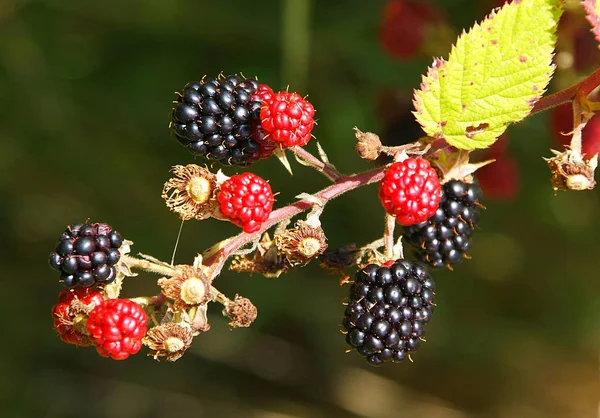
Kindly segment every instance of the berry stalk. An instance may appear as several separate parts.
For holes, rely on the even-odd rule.
[[[312,154],[306,150],[302,147],[298,146],[295,146],[290,149],[295,153],[296,157],[301,159],[301,160],[321,173],[333,182],[337,182],[341,178],[344,176],[340,173],[329,165],[323,162],[318,159]]]
[[[394,234],[396,222],[396,218],[386,213],[386,221],[384,237],[384,242],[385,254],[388,259],[391,259],[393,256],[394,238]]]

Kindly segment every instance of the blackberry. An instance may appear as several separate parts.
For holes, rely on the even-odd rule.
[[[108,284],[115,280],[117,273],[115,267],[121,256],[119,249],[123,242],[122,236],[109,225],[104,223],[96,223],[92,224],[79,224],[69,225],[59,238],[55,251],[50,254],[49,263],[52,268],[61,273],[60,280],[63,285],[67,287],[79,286],[84,287],[89,287],[99,284]]]
[[[389,267],[371,264],[356,273],[355,281],[350,290],[349,303],[346,308],[343,326],[347,332],[345,340],[373,365],[378,365],[388,361],[397,362],[402,361],[410,353],[417,350],[424,333],[424,327],[429,321],[434,308],[433,301],[435,284],[426,267],[420,263],[399,259]]]
[[[462,261],[471,247],[471,237],[475,226],[479,219],[479,213],[480,201],[482,197],[482,192],[479,184],[475,181],[469,184],[458,180],[452,180],[442,186],[442,193],[439,206],[435,214],[426,221],[417,225],[410,226],[405,228],[405,241],[414,248],[419,259],[435,268],[449,267]]]
[[[260,143],[252,138],[253,124],[259,120],[262,103],[258,96],[252,97],[258,91],[260,84],[255,80],[234,75],[227,77],[220,75],[216,78],[204,77],[201,81],[188,83],[177,95],[177,102],[171,113],[172,120],[170,126],[178,142],[184,146],[194,155],[226,165],[247,165],[253,161],[261,147]]]

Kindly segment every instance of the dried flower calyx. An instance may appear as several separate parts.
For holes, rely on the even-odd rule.
[[[372,161],[378,158],[382,150],[382,144],[380,140],[378,135],[370,132],[363,132],[355,126],[355,134],[357,141],[355,148],[360,157],[364,159]]]
[[[175,309],[189,308],[193,306],[204,305],[210,300],[210,290],[211,286],[209,280],[201,270],[193,267],[183,265],[177,267],[177,274],[169,278],[162,278],[158,280],[158,284],[162,289],[162,293],[169,299],[173,300]]]
[[[169,179],[164,185],[162,193],[162,197],[165,201],[168,208],[179,215],[182,220],[189,220],[193,219],[200,220],[208,218],[217,210],[218,204],[216,197],[218,189],[216,175],[211,172],[207,169],[193,164],[190,164],[185,166],[179,165],[173,167],[172,172],[175,176]]]
[[[571,189],[578,191],[594,189],[596,183],[594,179],[594,173],[597,166],[597,155],[591,159],[586,161],[577,153],[570,150],[561,153],[555,150],[551,150],[556,156],[545,160],[548,164],[552,175],[551,182],[554,191]]]
[[[310,227],[305,221],[298,221],[294,228],[286,230],[281,234],[275,236],[274,241],[278,251],[288,262],[291,266],[302,265],[306,264],[316,257],[322,254],[327,248],[326,237],[321,227]]]
[[[249,299],[236,295],[235,299],[225,304],[225,308],[222,313],[231,319],[229,324],[231,328],[249,327],[257,317],[258,312],[256,308]]]
[[[159,357],[164,357],[169,361],[175,361],[180,358],[191,345],[193,338],[192,332],[188,324],[172,323],[171,322],[156,326],[150,329],[143,340],[143,342],[151,351],[148,356],[153,356],[155,360],[159,360]]]

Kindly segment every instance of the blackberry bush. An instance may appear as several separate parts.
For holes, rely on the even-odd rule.
[[[251,326],[259,310],[244,296],[228,297],[215,287],[215,282],[229,261],[229,269],[274,278],[318,258],[323,268],[338,275],[342,284],[351,284],[343,322],[347,343],[373,365],[401,361],[419,348],[434,309],[435,284],[424,262],[433,267],[452,266],[466,257],[479,215],[481,191],[474,177],[480,168],[499,170],[492,160],[482,161],[472,151],[491,148],[510,125],[533,113],[570,102],[574,111],[570,146],[548,159],[553,190],[584,190],[593,188],[597,156],[593,147],[582,148],[582,131],[600,105],[590,94],[600,85],[600,70],[568,89],[541,99],[553,73],[552,59],[557,25],[562,5],[558,0],[524,0],[508,3],[458,38],[447,59],[435,59],[413,96],[413,115],[423,131],[423,138],[382,143],[377,134],[355,129],[358,155],[366,161],[391,161],[385,165],[357,174],[343,175],[329,159],[321,143],[314,141],[315,155],[306,148],[313,136],[315,108],[303,95],[286,91],[277,92],[244,76],[218,76],[187,84],[178,94],[169,125],[176,139],[195,156],[227,166],[245,166],[273,154],[292,172],[286,153],[299,163],[324,175],[332,184],[317,192],[297,194],[297,201],[273,210],[275,197],[267,180],[250,172],[225,173],[210,166],[176,165],[161,192],[168,208],[185,221],[212,219],[227,220],[241,227],[243,231],[208,248],[187,264],[170,263],[142,253],[137,257],[128,255],[130,243],[105,223],[72,224],[64,231],[49,259],[50,266],[60,272],[65,287],[52,311],[54,326],[63,341],[81,346],[95,345],[99,355],[123,360],[147,346],[155,359],[163,357],[172,362],[182,357],[197,335],[209,331],[208,303],[220,303],[231,328]],[[328,202],[347,192],[371,184],[379,184],[379,193],[371,193],[374,205],[378,196],[386,211],[383,233],[368,245],[346,244],[330,250],[320,217]],[[153,296],[120,298],[124,285],[140,271],[159,275]],[[416,50],[399,50],[394,34],[410,32],[390,21],[382,34],[388,49],[404,58],[425,49],[423,32]],[[590,1],[584,1],[595,32],[600,40],[600,21]],[[411,5],[413,15],[421,3],[390,1],[394,19],[400,15],[400,6]],[[414,253],[420,261],[405,259],[403,244],[414,247]],[[351,281],[346,269],[362,267]],[[404,236],[397,237],[396,224],[405,226]],[[292,220],[307,211],[306,218]],[[411,27],[424,21],[415,19]]]

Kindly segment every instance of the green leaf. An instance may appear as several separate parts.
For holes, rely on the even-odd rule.
[[[452,49],[448,60],[436,59],[414,95],[415,116],[427,134],[435,138],[443,138],[450,144],[458,148],[469,150],[488,147],[504,132],[508,124],[519,121],[526,117],[544,92],[554,71],[552,63],[556,27],[562,11],[562,2],[558,0],[515,0],[510,4],[506,4],[502,9],[493,11],[481,24],[477,24],[467,33],[462,34]]]

